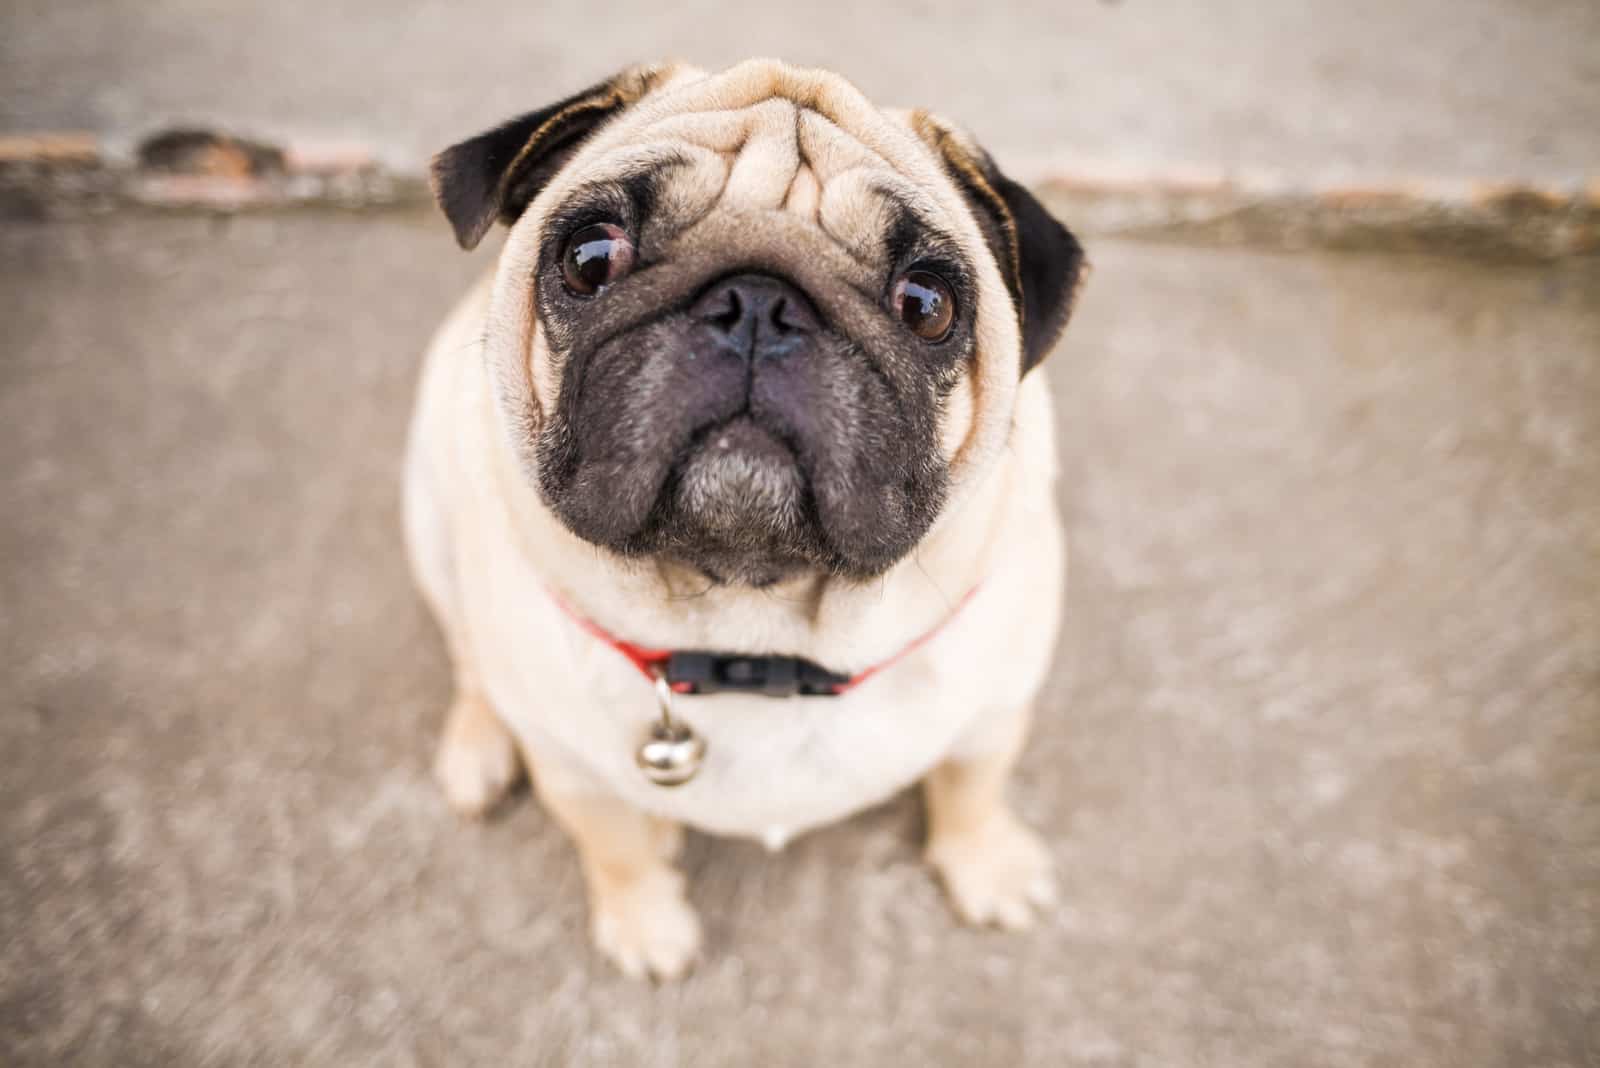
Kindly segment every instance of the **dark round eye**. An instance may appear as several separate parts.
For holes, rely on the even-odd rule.
[[[927,341],[936,342],[944,339],[949,333],[955,317],[955,299],[950,285],[941,277],[928,271],[911,270],[898,280],[893,291],[893,305],[901,320],[913,333]]]
[[[633,265],[634,251],[632,244],[621,227],[607,222],[583,227],[569,237],[562,255],[562,276],[567,288],[576,295],[589,296],[626,275]]]

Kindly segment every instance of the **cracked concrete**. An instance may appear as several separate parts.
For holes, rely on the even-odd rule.
[[[959,929],[916,855],[921,816],[909,796],[769,856],[751,845],[692,839],[688,862],[711,956],[686,984],[657,990],[615,977],[586,943],[579,868],[563,836],[527,797],[484,827],[457,824],[426,772],[449,687],[444,652],[404,573],[395,480],[413,378],[426,333],[485,258],[457,255],[440,220],[306,216],[0,225],[0,654],[0,1063],[25,1064],[400,1064],[1589,1065],[1600,1053],[1600,264],[1489,267],[1425,258],[1243,253],[1100,243],[1080,315],[1047,367],[1057,387],[1074,574],[1060,659],[1014,791],[1023,814],[1046,831],[1063,875],[1064,906],[1025,938]]]

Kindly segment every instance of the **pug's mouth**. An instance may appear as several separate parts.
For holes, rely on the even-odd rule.
[[[734,533],[752,523],[782,529],[792,525],[799,517],[799,508],[806,488],[794,451],[771,431],[759,425],[746,413],[704,431],[677,466],[675,493],[680,508],[697,517],[711,529]]]
[[[767,586],[805,568],[828,562],[817,550],[824,543],[807,477],[795,449],[781,436],[745,412],[699,431],[673,466],[643,536],[652,549],[691,567],[715,582]]]

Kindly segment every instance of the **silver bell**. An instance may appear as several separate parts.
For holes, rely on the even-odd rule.
[[[704,740],[686,725],[678,722],[657,722],[653,723],[648,737],[636,752],[636,762],[647,778],[657,785],[670,787],[684,784],[693,778],[701,766],[706,748]]]
[[[652,723],[648,736],[636,751],[636,763],[647,778],[657,785],[669,787],[681,785],[691,780],[701,767],[706,751],[706,743],[692,728],[672,716],[672,691],[663,673],[657,671],[656,688],[661,718]]]

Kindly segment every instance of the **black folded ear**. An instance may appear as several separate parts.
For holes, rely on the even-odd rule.
[[[1060,338],[1089,269],[1079,242],[1027,189],[1002,174],[984,150],[931,115],[919,111],[910,117],[918,135],[937,153],[947,172],[968,201],[1007,282],[1020,323],[1023,345],[1022,374],[1042,361]]]
[[[432,159],[429,182],[463,249],[474,248],[497,219],[513,223],[588,137],[603,123],[662,83],[672,70],[666,66],[634,67],[546,108],[529,113],[443,151]]]

